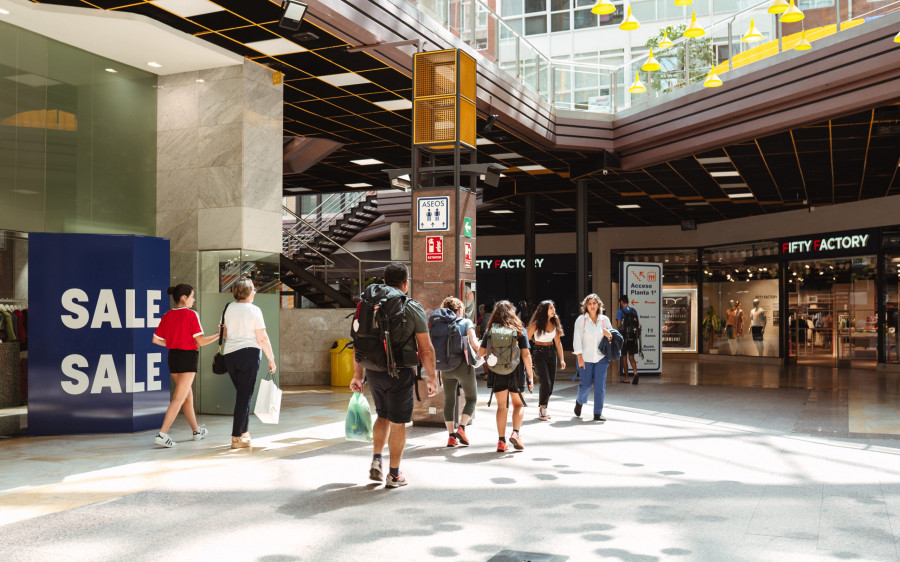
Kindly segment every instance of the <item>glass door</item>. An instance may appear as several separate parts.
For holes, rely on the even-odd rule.
[[[875,367],[877,359],[877,328],[875,279],[876,257],[793,262],[788,265],[788,355],[799,363],[832,366]]]
[[[839,366],[864,367],[875,367],[877,360],[877,344],[878,326],[876,310],[876,257],[863,257],[838,261],[838,271],[835,291],[838,345],[836,357]]]

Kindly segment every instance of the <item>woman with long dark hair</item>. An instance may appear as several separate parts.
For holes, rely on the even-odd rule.
[[[162,425],[154,440],[157,445],[170,448],[178,445],[168,434],[179,410],[183,410],[184,415],[193,431],[193,440],[201,440],[207,435],[207,428],[198,426],[194,410],[192,388],[192,383],[198,369],[199,359],[199,347],[217,341],[218,333],[204,337],[198,314],[191,309],[195,301],[193,288],[186,283],[167,288],[167,294],[171,295],[176,306],[164,314],[153,335],[153,343],[168,348],[168,366],[175,388]]]
[[[581,375],[574,412],[577,417],[581,416],[582,407],[587,401],[592,385],[594,392],[594,421],[607,421],[602,415],[605,396],[607,372],[609,361],[598,349],[601,338],[612,339],[612,325],[610,319],[603,314],[603,304],[598,295],[591,293],[582,302],[582,314],[575,322],[573,333],[573,350],[581,371]]]
[[[516,309],[510,301],[502,300],[495,304],[486,332],[483,337],[478,352],[479,357],[487,355],[489,349],[495,350],[497,342],[492,342],[492,332],[513,331],[516,335],[516,343],[520,351],[520,362],[510,374],[493,373],[492,390],[497,399],[497,411],[496,420],[499,438],[497,452],[506,452],[508,448],[505,435],[510,397],[513,405],[512,423],[513,427],[509,440],[518,451],[524,449],[520,431],[524,415],[524,403],[521,397],[521,392],[527,386],[530,392],[533,388],[533,367],[527,337],[523,324],[516,314]],[[484,367],[490,369],[492,361],[489,357]]]
[[[539,379],[540,384],[539,399],[539,419],[545,421],[551,418],[548,412],[549,399],[554,387],[558,359],[559,369],[566,369],[561,341],[563,333],[562,325],[556,314],[555,303],[551,300],[543,300],[537,307],[529,323],[527,330],[528,339],[534,343],[531,353],[535,372]]]

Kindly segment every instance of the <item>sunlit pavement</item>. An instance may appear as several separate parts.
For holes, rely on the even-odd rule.
[[[344,390],[299,388],[286,390],[281,424],[269,427],[252,420],[253,450],[229,450],[230,416],[200,416],[211,433],[207,441],[184,441],[190,433],[180,417],[172,433],[181,442],[174,451],[152,447],[153,432],[123,435],[23,438],[0,440],[0,534],[3,538],[1,560],[415,560],[434,559],[487,560],[504,553],[532,553],[514,560],[897,560],[894,530],[900,528],[900,442],[888,423],[871,434],[851,417],[898,415],[893,392],[898,375],[868,371],[804,370],[672,362],[664,377],[642,377],[639,385],[625,385],[610,377],[604,423],[591,422],[592,404],[585,405],[581,421],[572,414],[575,392],[570,374],[561,374],[550,405],[551,421],[537,422],[537,395],[524,395],[529,405],[522,431],[525,451],[497,453],[494,414],[482,387],[475,424],[468,431],[472,446],[447,449],[444,429],[412,427],[402,469],[411,484],[393,491],[367,479],[371,447],[343,440],[343,417],[350,394]]]

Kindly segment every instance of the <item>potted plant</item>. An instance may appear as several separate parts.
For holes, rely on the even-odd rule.
[[[715,348],[717,335],[721,332],[721,318],[715,311],[714,306],[710,306],[706,309],[706,313],[702,321],[702,329],[703,335],[707,342],[707,352],[711,352]]]

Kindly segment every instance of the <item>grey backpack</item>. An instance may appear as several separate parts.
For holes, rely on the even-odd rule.
[[[519,364],[521,360],[521,352],[517,342],[519,332],[513,328],[508,328],[498,324],[492,324],[489,334],[491,347],[490,351],[497,359],[497,363],[493,366],[489,366],[490,371],[500,375],[507,375],[513,372]]]

